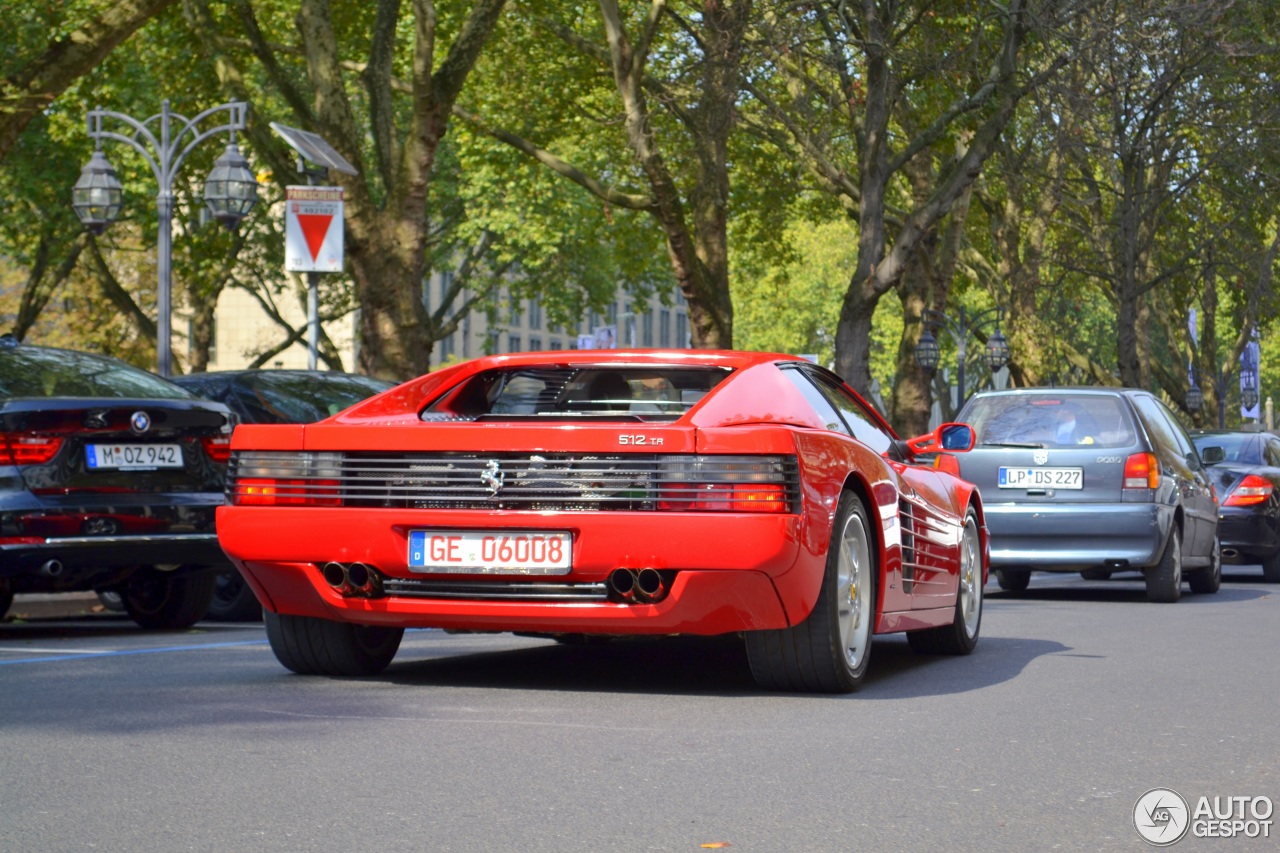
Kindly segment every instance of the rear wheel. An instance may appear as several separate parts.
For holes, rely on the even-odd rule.
[[[188,628],[205,615],[213,595],[215,577],[213,571],[195,571],[183,574],[149,567],[135,573],[120,592],[125,612],[140,626],[147,629],[172,630]]]
[[[238,622],[259,621],[262,617],[263,610],[251,587],[247,584],[238,570],[233,569],[228,571],[219,572],[216,577],[214,594],[207,613],[208,618],[219,621]]]
[[[1191,591],[1198,594],[1214,594],[1219,591],[1221,584],[1221,565],[1220,546],[1215,537],[1213,549],[1211,555],[1211,564],[1207,567],[1188,574],[1187,578]]]
[[[1176,525],[1171,532],[1160,560],[1156,565],[1145,569],[1145,579],[1148,598],[1151,602],[1170,603],[1178,601],[1181,594],[1182,573],[1181,536]]]
[[[819,596],[814,609],[804,621],[792,628],[746,632],[746,649],[752,673],[760,688],[809,692],[848,693],[862,686],[868,669],[876,612],[879,567],[865,508],[855,495],[845,492],[840,501]]]
[[[1270,583],[1280,583],[1280,552],[1262,558],[1261,562],[1264,581]]]
[[[957,599],[952,624],[907,633],[908,642],[913,651],[932,654],[967,655],[976,647],[981,620],[983,590],[981,548],[976,515],[971,508],[966,519],[961,547]]]
[[[1029,586],[1031,571],[1027,569],[998,569],[996,573],[997,582],[1002,590],[1017,592],[1025,591]]]
[[[1102,581],[1109,580],[1112,575],[1112,571],[1104,568],[1094,568],[1085,570],[1080,572],[1082,578],[1086,580],[1095,581]]]
[[[267,637],[274,653],[280,663],[293,672],[306,675],[359,676],[375,675],[385,670],[395,656],[403,636],[403,628],[356,625],[311,617],[272,614],[266,611],[264,618]]]

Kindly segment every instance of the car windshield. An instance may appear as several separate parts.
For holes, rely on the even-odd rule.
[[[1221,447],[1224,451],[1224,462],[1232,462],[1259,465],[1263,464],[1259,451],[1262,442],[1255,441],[1253,436],[1249,435],[1222,433],[1209,433],[1192,436],[1192,440],[1198,452],[1202,453],[1206,447]]]
[[[111,358],[60,349],[26,346],[0,347],[0,397],[9,398],[83,397],[189,399],[194,396],[184,389],[160,377]]]
[[[1118,397],[1111,395],[1018,393],[993,395],[973,398],[960,418],[975,428],[977,445],[1024,445],[1040,447],[1090,445],[1101,447],[1125,447],[1135,442],[1135,433],[1130,418]]]
[[[681,367],[623,367],[588,365],[505,367],[483,372],[448,390],[422,413],[423,421],[453,420],[591,419],[677,420],[729,374],[726,369]]]
[[[390,383],[356,374],[263,373],[250,375],[244,383],[252,400],[245,400],[248,407],[260,416],[254,419],[260,422],[309,423],[325,419],[375,394],[392,387]]]

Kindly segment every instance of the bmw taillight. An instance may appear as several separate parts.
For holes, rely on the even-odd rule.
[[[63,438],[57,437],[8,433],[0,433],[0,464],[15,465],[26,465],[45,464],[52,460],[62,445]]]
[[[1136,453],[1129,456],[1126,460],[1124,470],[1123,489],[1154,489],[1158,487],[1160,482],[1160,473],[1158,461],[1155,455],[1151,453]]]
[[[1224,506],[1250,506],[1265,502],[1271,497],[1274,488],[1272,483],[1264,478],[1253,474],[1248,474],[1240,482],[1232,491],[1225,502]]]
[[[231,453],[231,435],[218,435],[220,436],[205,437],[201,438],[201,443],[208,457],[215,462],[224,464],[229,461]]]
[[[233,505],[254,506],[341,506],[341,453],[296,453],[260,452],[241,452],[235,457],[232,473],[228,480],[228,496]]]

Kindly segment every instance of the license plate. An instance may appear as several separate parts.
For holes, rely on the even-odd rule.
[[[1073,489],[1083,489],[1083,469],[1078,467],[1073,468],[1057,467],[999,467],[998,472],[998,487],[1003,488],[1029,489],[1034,488]]]
[[[572,535],[567,532],[475,531],[465,530],[410,530],[408,566],[410,570],[434,573],[560,575],[569,573],[572,563],[571,557]]]
[[[117,470],[171,468],[183,468],[183,458],[180,446],[176,444],[122,444],[87,444],[86,449],[87,468],[95,470],[108,469]]]

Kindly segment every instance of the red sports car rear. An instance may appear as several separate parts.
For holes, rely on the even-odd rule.
[[[830,372],[790,356],[702,351],[583,351],[490,357],[448,368],[397,387],[335,418],[311,425],[238,426],[233,441],[227,505],[219,510],[219,539],[264,603],[271,646],[285,666],[300,673],[371,674],[390,664],[405,627],[528,632],[558,637],[744,633],[753,671],[764,687],[822,691],[855,690],[865,674],[873,633],[908,630],[920,650],[966,653],[977,640],[986,549],[979,496],[967,483],[915,457],[916,449],[967,449],[972,431],[953,425],[922,442],[901,442],[879,416]]]

